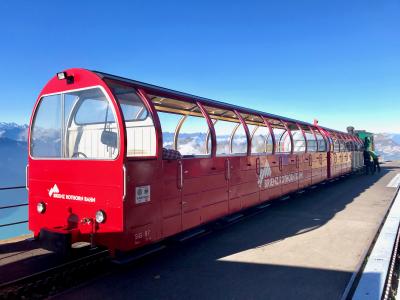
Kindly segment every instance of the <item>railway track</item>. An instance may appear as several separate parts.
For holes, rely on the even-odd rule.
[[[349,176],[345,175],[332,181],[321,183],[317,185],[281,198],[249,208],[241,212],[217,220],[213,222],[175,236],[153,245],[136,250],[125,257],[121,257],[117,260],[111,260],[107,250],[94,250],[89,254],[84,256],[44,270],[0,285],[0,300],[5,299],[42,299],[59,293],[67,289],[94,279],[103,274],[112,272],[122,265],[122,266],[145,259],[157,252],[166,248],[172,248],[187,241],[207,235],[217,231],[222,230],[234,224],[245,220],[261,213],[268,207],[275,204],[281,203],[291,198],[304,196],[306,191],[313,191],[316,187],[336,182]]]
[[[41,271],[0,285],[0,299],[41,299],[46,298],[59,292],[91,278],[100,271],[104,271],[106,266],[109,265],[109,259],[108,250],[92,250],[89,254],[79,258],[71,260],[62,264]]]

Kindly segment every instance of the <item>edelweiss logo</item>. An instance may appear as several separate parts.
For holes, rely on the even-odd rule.
[[[272,173],[271,170],[268,160],[266,160],[265,163],[264,167],[261,168],[258,180],[258,184],[261,188],[261,186],[265,178],[270,177]]]
[[[59,192],[59,190],[56,184],[54,184],[54,185],[48,192],[49,196],[52,197],[54,193],[55,194],[58,194]]]

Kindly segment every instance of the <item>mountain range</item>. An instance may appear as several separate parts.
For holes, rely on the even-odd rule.
[[[374,135],[375,149],[375,150],[380,156],[382,160],[400,160],[400,134],[380,133]]]

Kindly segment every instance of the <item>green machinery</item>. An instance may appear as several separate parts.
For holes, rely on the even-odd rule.
[[[364,130],[355,130],[355,134],[364,142],[364,146],[366,150],[373,151],[375,150],[374,143],[374,137],[373,133],[368,132]]]
[[[373,151],[375,150],[374,141],[374,134],[365,130],[355,130],[353,126],[348,126],[347,129],[348,133],[358,136],[364,143],[364,145],[365,149],[369,151]]]

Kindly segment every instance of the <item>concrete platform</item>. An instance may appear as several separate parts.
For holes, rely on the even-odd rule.
[[[381,174],[354,176],[319,188],[292,199],[276,202],[258,215],[253,216],[222,230],[165,250],[150,259],[143,260],[63,293],[53,298],[62,299],[78,298],[91,299],[110,297],[117,299],[268,299],[339,299],[350,279],[364,257],[395,194],[396,188],[386,186],[400,170],[400,163],[383,164]],[[37,264],[54,262],[55,258],[41,249],[27,249],[10,257],[13,249],[10,243],[6,248],[0,244],[0,280],[28,265],[34,260]],[[38,251],[36,256],[29,256],[29,251]]]

